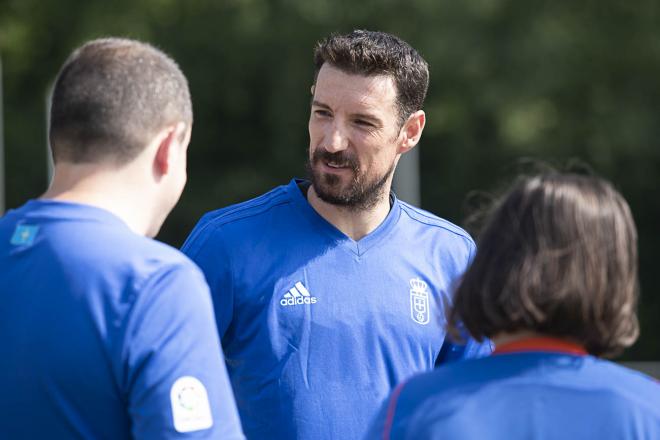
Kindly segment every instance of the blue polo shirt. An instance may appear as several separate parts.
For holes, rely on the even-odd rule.
[[[579,346],[550,338],[538,338],[499,346],[492,356],[463,362],[459,365],[448,365],[414,378],[397,388],[392,394],[372,424],[366,439],[390,440],[401,439],[419,440],[442,439],[516,440],[531,439],[562,440],[568,439],[635,440],[660,438],[660,384],[645,375],[588,355]]]
[[[192,262],[173,248],[134,233],[118,218],[109,212],[92,206],[51,200],[32,200],[19,209],[8,212],[0,221],[0,336],[3,345],[0,403],[0,438],[97,438],[101,439],[144,438],[154,439],[177,438],[243,438],[215,326],[208,288],[201,273]]]
[[[249,439],[354,439],[363,436],[370,420],[394,386],[414,374],[432,369],[436,365],[490,351],[489,343],[481,346],[472,341],[466,346],[451,345],[445,334],[445,307],[451,303],[454,283],[464,271],[474,251],[474,243],[465,231],[431,214],[391,198],[391,211],[379,227],[361,240],[353,241],[320,216],[308,203],[303,192],[306,182],[296,180],[250,201],[204,215],[182,249],[201,267],[211,288],[219,332],[245,432]]]

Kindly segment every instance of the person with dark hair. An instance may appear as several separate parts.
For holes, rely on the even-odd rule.
[[[3,343],[0,406],[0,438],[73,438],[144,439],[189,438],[244,439],[217,334],[209,290],[201,271],[178,250],[152,240],[180,196],[186,180],[186,156],[193,118],[188,82],[175,62],[161,51],[145,43],[127,39],[107,38],[90,41],[73,52],[61,69],[55,83],[50,112],[50,140],[54,161],[54,176],[47,193],[0,218],[0,337]]]
[[[660,439],[660,384],[649,377],[600,358],[617,354],[634,342],[639,334],[636,314],[637,290],[637,234],[629,207],[621,195],[602,179],[578,174],[552,172],[520,180],[495,206],[479,239],[479,248],[474,261],[458,287],[447,325],[455,335],[465,328],[476,339],[492,338],[497,348],[492,356],[447,366],[417,377],[397,387],[372,425],[368,439],[434,439],[449,438],[472,439]]]
[[[309,123],[309,180],[296,179],[260,197],[204,215],[182,248],[202,268],[210,285],[227,364],[246,436],[251,439],[355,439],[364,435],[369,421],[394,386],[414,373],[433,369],[434,364],[491,351],[489,343],[448,344],[444,329],[444,306],[451,302],[452,283],[463,273],[474,252],[474,244],[467,232],[431,214],[398,200],[390,190],[393,173],[399,158],[418,143],[426,120],[422,108],[428,85],[428,67],[423,58],[405,42],[390,34],[358,30],[346,35],[333,35],[318,43],[314,51],[315,72]]]

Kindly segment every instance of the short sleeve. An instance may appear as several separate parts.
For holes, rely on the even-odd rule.
[[[202,219],[192,232],[180,250],[197,264],[202,271],[210,288],[217,324],[218,334],[222,340],[231,322],[233,315],[233,282],[231,260],[228,254],[222,235],[222,230],[213,226],[208,222]]]
[[[188,263],[164,268],[155,273],[138,289],[137,298],[128,321],[125,345],[125,358],[126,380],[124,393],[126,397],[134,437],[138,439],[203,438],[244,439],[215,326],[208,288],[200,272],[192,264]]]

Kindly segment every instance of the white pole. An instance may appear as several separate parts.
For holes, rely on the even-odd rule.
[[[4,214],[6,206],[5,187],[5,177],[4,154],[4,136],[3,113],[3,88],[2,61],[0,56],[0,216]]]
[[[419,151],[420,145],[417,146],[401,156],[394,175],[393,184],[394,190],[398,198],[417,207],[421,207],[420,174],[420,164]]]
[[[45,129],[46,137],[46,155],[47,167],[48,187],[50,187],[54,171],[54,165],[53,160],[52,153],[49,140],[50,116],[50,110],[51,106],[53,89],[53,85],[52,84],[47,87],[46,91],[45,102],[45,113],[46,131]]]

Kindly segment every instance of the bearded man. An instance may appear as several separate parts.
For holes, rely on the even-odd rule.
[[[425,113],[421,110],[428,86],[428,65],[415,49],[397,37],[379,32],[355,31],[347,35],[333,35],[318,43],[314,51],[315,73],[309,123],[309,180],[296,179],[255,199],[205,214],[182,248],[202,269],[211,287],[218,328],[245,433],[249,439],[359,439],[392,387],[418,372],[430,370],[438,363],[491,351],[489,343],[454,346],[445,338],[444,309],[451,303],[452,285],[466,268],[476,249],[468,233],[448,222],[398,200],[390,190],[397,161],[419,142],[425,123]]]

